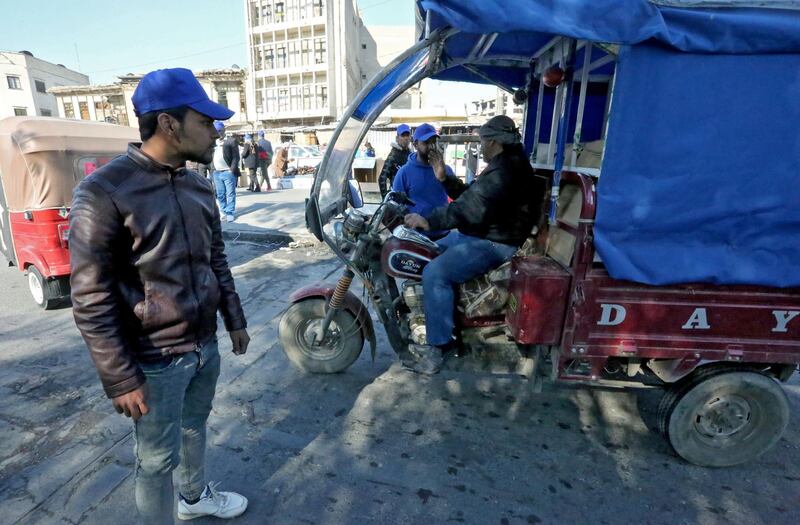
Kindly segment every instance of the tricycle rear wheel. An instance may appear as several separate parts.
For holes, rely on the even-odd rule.
[[[326,311],[326,300],[322,298],[309,298],[293,304],[282,317],[279,326],[279,337],[285,353],[292,362],[303,370],[314,373],[337,373],[349,367],[361,353],[364,341],[360,324],[353,314],[346,310],[339,310],[334,316],[329,329],[330,337],[321,344],[314,344],[314,336],[324,320]]]
[[[45,310],[53,309],[64,305],[68,302],[69,296],[69,284],[68,277],[58,277],[51,279],[46,279],[34,265],[30,265],[27,269],[27,274],[29,290],[35,303]]]
[[[688,380],[675,385],[666,393],[659,406],[659,427],[677,454],[689,462],[702,466],[713,467],[732,466],[748,462],[758,457],[777,443],[789,422],[789,406],[786,394],[775,380],[755,370],[745,370],[726,367],[712,368],[694,373]]]

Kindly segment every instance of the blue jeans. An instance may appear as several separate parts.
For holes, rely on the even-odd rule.
[[[237,177],[229,170],[223,171],[214,171],[214,180],[216,192],[216,197],[220,205],[222,215],[234,215],[235,211]]]
[[[516,246],[508,245],[462,234],[455,229],[436,243],[445,251],[430,262],[423,270],[423,299],[426,322],[426,333],[428,345],[441,346],[451,342],[454,325],[454,310],[455,306],[454,287],[501,265],[512,257],[517,250]]]
[[[142,522],[148,524],[174,524],[174,501],[172,473],[178,467],[180,493],[187,499],[199,498],[206,485],[205,474],[206,422],[211,410],[220,368],[220,359],[217,340],[213,340],[194,351],[178,355],[157,364],[139,363],[147,379],[148,393],[147,401],[149,412],[134,423],[135,481],[135,501]]]

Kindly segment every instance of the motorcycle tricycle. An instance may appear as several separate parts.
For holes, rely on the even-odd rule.
[[[357,276],[398,358],[409,359],[409,345],[425,343],[422,270],[438,254],[438,245],[423,235],[398,224],[408,197],[391,193],[369,213],[349,206],[349,172],[356,149],[371,125],[394,98],[425,77],[491,82],[514,93],[514,100],[524,104],[523,141],[537,175],[550,183],[548,213],[509,263],[458,286],[456,332],[465,356],[449,360],[446,366],[527,376],[536,390],[544,379],[586,383],[657,387],[665,390],[657,413],[660,430],[680,457],[702,466],[733,466],[759,457],[778,441],[789,421],[789,404],[781,382],[789,380],[800,362],[800,292],[797,272],[786,265],[799,243],[782,244],[767,231],[795,241],[797,229],[785,227],[797,217],[791,171],[775,156],[781,148],[766,139],[778,136],[788,122],[766,113],[764,123],[743,128],[727,122],[739,113],[722,111],[731,102],[706,95],[719,87],[693,82],[690,92],[675,98],[675,79],[692,71],[715,72],[723,86],[739,61],[765,73],[769,69],[772,80],[758,84],[762,96],[791,100],[790,78],[775,66],[787,57],[766,46],[748,53],[757,34],[722,52],[706,40],[627,41],[609,25],[606,41],[623,42],[623,46],[607,44],[591,33],[597,27],[589,21],[575,21],[586,36],[556,34],[564,26],[555,24],[551,33],[540,33],[548,21],[536,18],[529,32],[506,32],[500,27],[482,35],[458,26],[476,18],[450,15],[444,7],[432,17],[429,10],[423,39],[381,72],[354,101],[335,132],[318,171],[306,211],[307,227],[318,239],[324,240],[347,267],[336,285],[312,285],[295,292],[280,324],[280,343],[293,363],[310,372],[342,372],[358,358],[365,341],[376,347],[375,327],[366,305],[349,288]],[[680,134],[673,129],[701,107],[720,126],[683,126]],[[734,151],[763,165],[757,171],[732,161],[724,152]],[[744,192],[730,193],[730,183],[737,178],[753,183]],[[464,10],[482,11],[494,3],[464,2]],[[665,110],[641,126],[652,106]],[[757,182],[764,172],[775,188]],[[702,34],[703,24],[681,29]],[[690,41],[699,48],[687,50],[679,47]],[[746,117],[762,122],[752,111]]]

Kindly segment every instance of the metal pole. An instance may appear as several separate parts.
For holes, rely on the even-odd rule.
[[[576,166],[578,153],[577,146],[581,141],[582,123],[585,107],[585,102],[588,84],[589,72],[589,66],[591,59],[592,43],[587,40],[584,49],[584,64],[582,69],[580,91],[577,113],[575,133],[573,139],[573,144],[571,156],[571,166]]]
[[[567,83],[564,93],[564,102],[561,108],[561,114],[558,125],[557,146],[554,170],[553,182],[551,192],[551,203],[549,217],[549,222],[552,226],[556,222],[558,198],[559,197],[561,173],[564,165],[565,148],[571,112],[571,105],[573,89],[573,82],[571,76],[574,64],[576,41],[572,40],[570,44],[570,48],[565,60],[565,80]]]

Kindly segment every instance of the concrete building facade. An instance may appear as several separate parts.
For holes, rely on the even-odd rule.
[[[60,64],[54,64],[38,58],[28,51],[12,52],[0,51],[0,118],[25,115],[34,116],[58,116],[57,100],[48,90],[56,86],[77,85],[85,85],[89,83],[89,77],[76,71],[71,70]]]
[[[119,82],[105,85],[96,85],[55,87],[50,90],[57,100],[58,117],[102,121],[134,127],[139,127],[132,103],[132,96],[143,74],[130,74],[119,77]],[[236,112],[228,122],[228,126],[233,129],[247,125],[247,114],[245,102],[245,82],[246,72],[241,69],[214,69],[195,72],[196,76],[210,98]]]
[[[354,0],[244,0],[249,53],[249,73],[247,83],[247,104],[250,111],[249,119],[254,125],[268,127],[326,124],[337,119],[367,80],[367,73],[362,66],[363,56],[360,52],[366,49],[362,41],[365,29],[356,9]]]

